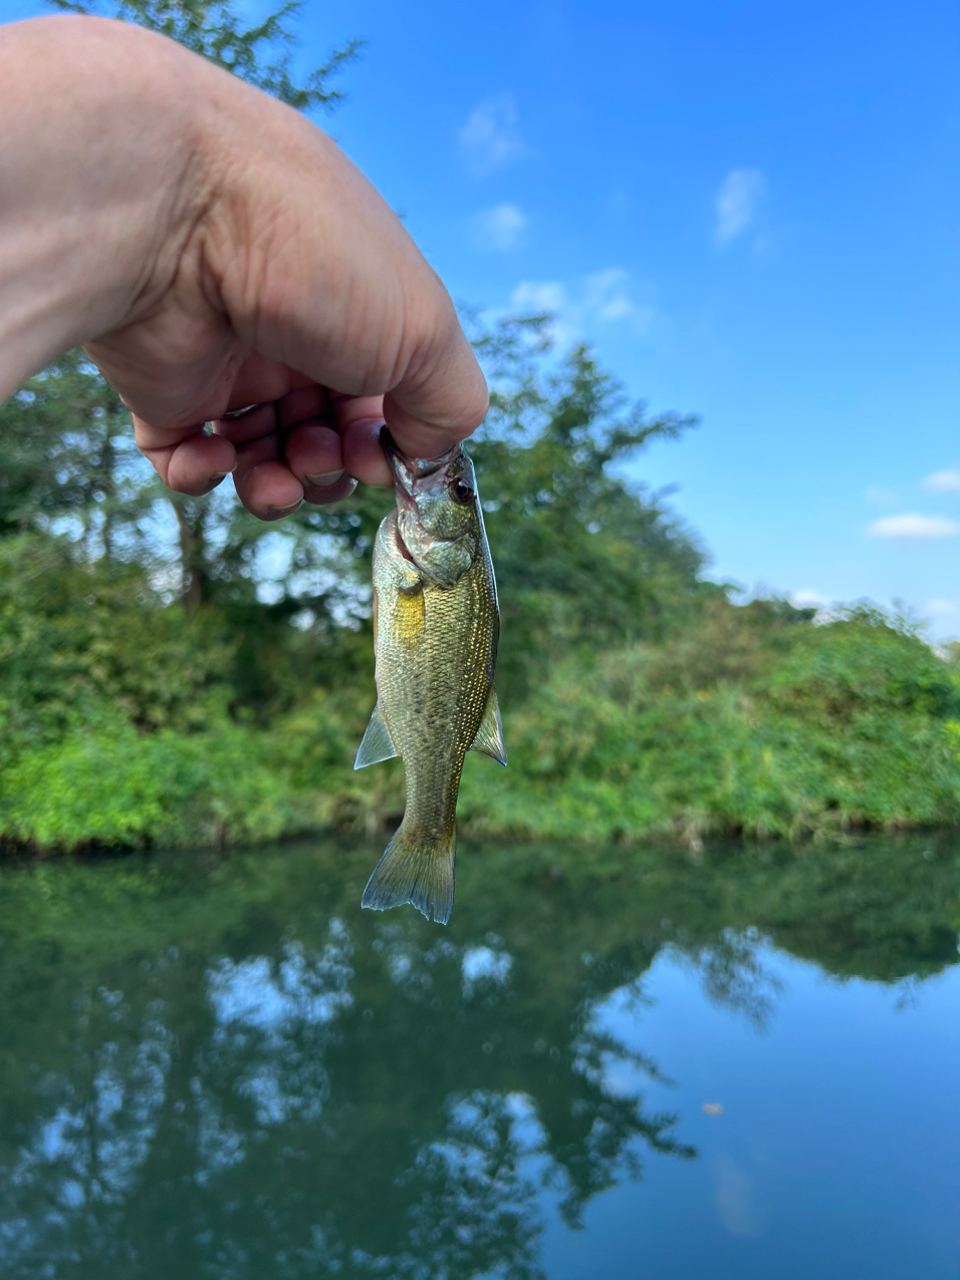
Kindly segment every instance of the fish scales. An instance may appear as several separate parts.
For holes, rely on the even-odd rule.
[[[378,587],[377,684],[381,713],[407,772],[407,811],[422,829],[440,824],[445,832],[452,826],[462,763],[482,720],[493,679],[498,627],[489,623],[496,620],[492,567],[488,557],[481,557],[452,589],[425,584],[406,596],[404,586],[390,570],[393,561],[376,565],[375,580],[395,579],[392,591]],[[411,605],[419,607],[420,627],[410,628]],[[385,554],[378,541],[377,560]]]
[[[408,901],[428,916],[445,923],[452,909],[455,853],[455,812],[464,756],[472,747],[506,763],[498,705],[493,687],[499,625],[495,580],[470,460],[457,445],[435,460],[407,460],[399,456],[387,437],[384,449],[396,472],[397,503],[378,530],[373,563],[377,705],[357,757],[358,768],[397,753],[404,761],[407,797],[404,819],[364,891],[363,905],[379,910]]]

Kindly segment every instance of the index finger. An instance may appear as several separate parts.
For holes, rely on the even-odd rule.
[[[163,428],[154,426],[133,415],[134,436],[137,446],[154,467],[163,482],[175,491],[192,496],[201,496],[219,484],[237,465],[237,456],[233,444],[219,435],[208,434],[203,423],[184,428]]]

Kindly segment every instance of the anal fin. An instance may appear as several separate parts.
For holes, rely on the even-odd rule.
[[[487,754],[505,767],[507,762],[501,717],[495,689],[491,687],[483,717],[476,735],[469,749]]]
[[[374,709],[358,750],[354,768],[356,770],[381,761],[395,757],[399,754],[379,710],[379,703]]]

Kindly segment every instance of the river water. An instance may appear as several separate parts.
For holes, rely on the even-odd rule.
[[[297,1280],[302,1277],[552,1280],[770,1280],[959,1280],[960,1267],[960,839],[954,835],[866,839],[836,849],[710,849],[696,862],[674,849],[606,850],[535,846],[461,849],[454,917],[446,930],[405,909],[379,914],[359,911],[361,888],[380,851],[374,844],[315,843],[213,855],[180,853],[5,867],[0,870],[0,1276],[65,1280]]]

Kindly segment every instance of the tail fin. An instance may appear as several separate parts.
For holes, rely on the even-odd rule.
[[[438,923],[446,924],[453,910],[456,836],[452,828],[448,836],[426,840],[407,830],[405,821],[395,834],[370,878],[363,895],[361,905],[366,908],[382,910],[407,903],[411,904],[428,919],[432,916]]]

